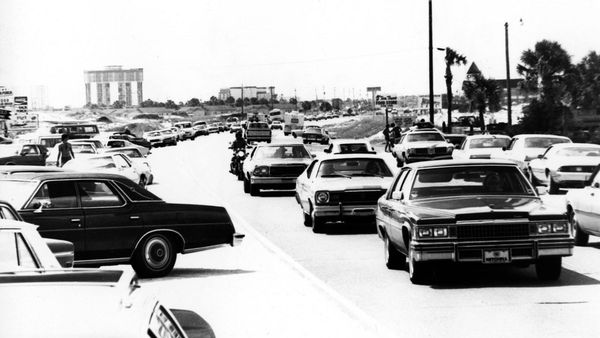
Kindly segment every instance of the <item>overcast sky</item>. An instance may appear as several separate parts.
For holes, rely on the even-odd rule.
[[[126,68],[144,68],[144,97],[162,101],[170,98],[177,102],[196,97],[206,100],[221,88],[240,85],[275,86],[277,92],[288,97],[296,94],[303,99],[334,97],[366,97],[366,86],[381,86],[384,92],[403,94],[426,94],[428,90],[428,59],[427,0],[374,0],[362,1],[340,0],[191,0],[149,1],[103,0],[99,1],[65,0],[1,0],[0,5],[0,84],[20,88],[37,85],[47,85],[49,104],[81,106],[85,103],[83,70],[103,69],[107,65],[122,65]],[[498,79],[505,78],[504,37],[504,22],[509,21],[512,77],[521,52],[542,39],[558,40],[577,62],[591,50],[600,51],[598,35],[600,31],[600,0],[563,1],[555,0],[434,0],[434,47],[451,47],[467,56],[469,63],[474,60],[485,75]],[[434,57],[435,93],[444,91],[443,52],[435,51]],[[455,90],[459,89],[467,66],[455,69]]]

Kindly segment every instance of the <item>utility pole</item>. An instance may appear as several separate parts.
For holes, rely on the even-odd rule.
[[[433,76],[433,49],[432,18],[432,0],[428,0],[429,10],[429,106],[430,122],[434,125],[434,109]]]
[[[505,42],[506,64],[506,76],[507,98],[507,112],[508,116],[507,123],[509,126],[512,125],[512,100],[511,95],[510,74],[509,51],[509,47],[508,26],[508,22],[505,22]]]
[[[245,117],[244,114],[244,87],[242,82],[241,87],[241,104],[242,102],[241,109],[241,116],[244,117]]]

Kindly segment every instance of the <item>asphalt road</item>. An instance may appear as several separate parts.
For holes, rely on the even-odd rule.
[[[594,237],[589,247],[576,247],[574,256],[564,259],[561,280],[548,283],[537,281],[534,267],[522,268],[510,266],[453,266],[429,286],[412,285],[405,270],[391,271],[385,267],[383,259],[383,245],[372,229],[357,227],[335,229],[329,233],[317,235],[303,225],[302,213],[291,192],[264,192],[258,198],[243,193],[242,183],[227,171],[231,154],[227,147],[233,136],[226,133],[206,136],[171,147],[155,149],[150,157],[158,184],[150,188],[166,200],[225,205],[234,217],[242,219],[307,270],[397,336],[464,337],[499,336],[558,337],[571,336],[581,337],[600,336],[600,326],[594,322],[600,310],[600,242]],[[562,208],[562,196],[549,196],[548,201],[553,207]],[[276,140],[291,139],[276,131]],[[311,150],[319,151],[323,146],[314,146]]]

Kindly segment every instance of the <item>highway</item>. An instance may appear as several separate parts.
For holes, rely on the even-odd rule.
[[[193,141],[180,142],[179,146],[153,149],[149,158],[157,181],[149,189],[168,201],[224,205],[235,220],[252,228],[248,236],[259,236],[262,242],[274,247],[326,286],[347,305],[358,310],[366,321],[371,322],[391,336],[446,337],[521,337],[581,337],[600,336],[600,326],[594,324],[600,309],[600,242],[593,236],[589,247],[576,247],[574,256],[564,259],[562,275],[558,282],[546,283],[537,280],[534,267],[522,268],[510,266],[450,266],[431,286],[412,285],[405,270],[391,271],[384,264],[383,244],[371,228],[356,226],[351,228],[341,227],[326,234],[315,234],[303,224],[302,214],[292,192],[263,192],[261,196],[253,197],[243,192],[242,182],[228,172],[231,151],[227,149],[234,135],[226,133],[200,137]],[[175,303],[181,303],[181,295],[190,295],[184,304],[193,307],[194,281],[213,277],[207,270],[190,268],[197,264],[219,265],[220,256],[230,271],[239,271],[240,258],[231,258],[233,248],[228,251],[202,252],[180,257],[171,277],[142,282],[160,291]],[[333,329],[322,322],[309,324],[315,328],[305,336],[328,336]],[[210,311],[216,311],[212,317],[217,326],[223,325],[222,310],[212,308],[219,304],[199,308],[211,319]],[[169,295],[169,286],[179,277],[188,280],[177,293]],[[562,208],[562,196],[544,196],[553,207]],[[274,141],[293,140],[277,130]],[[247,285],[248,296],[254,294],[256,285]],[[312,152],[322,151],[323,146],[310,146]],[[281,331],[269,332],[275,336],[281,336]],[[273,315],[282,308],[273,307]],[[250,331],[262,336],[264,331]],[[261,262],[254,261],[255,266],[260,268]],[[231,329],[230,335],[235,336],[237,331]],[[257,298],[248,298],[250,305]],[[306,323],[299,318],[297,324]],[[270,311],[267,306],[260,311]]]

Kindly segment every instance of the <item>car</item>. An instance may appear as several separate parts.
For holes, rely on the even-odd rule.
[[[69,143],[73,144],[82,143],[89,143],[93,144],[96,148],[96,149],[101,151],[102,150],[106,147],[105,146],[101,140],[95,139],[76,139],[74,140],[69,140]]]
[[[116,132],[109,136],[109,139],[121,140],[125,140],[130,142],[138,146],[150,149],[152,146],[151,142],[144,137],[138,137],[135,135],[129,133],[123,132]]]
[[[164,143],[165,135],[163,135],[160,131],[156,130],[154,131],[150,131],[143,133],[143,137],[149,141],[151,145],[151,147],[160,147],[165,145]]]
[[[219,124],[214,123],[210,123],[212,124],[207,125],[207,129],[209,134],[216,133],[220,133],[221,130],[220,129],[218,125]]]
[[[273,120],[270,126],[270,127],[272,130],[275,129],[283,130],[283,124],[282,122],[278,120]]]
[[[174,126],[178,128],[182,133],[183,134],[182,139],[183,140],[194,140],[196,135],[195,131],[191,122],[187,121],[183,122],[179,122],[174,124]]]
[[[267,122],[248,122],[246,132],[246,140],[249,142],[271,142],[272,136],[272,132]]]
[[[421,161],[451,159],[454,148],[452,144],[447,141],[439,130],[431,128],[416,128],[402,134],[398,143],[394,144],[392,150],[392,154],[396,159],[398,167],[402,167],[403,165]]]
[[[129,148],[135,148],[137,149],[145,156],[150,154],[150,148],[145,147],[137,145],[129,141],[122,139],[109,139],[107,142],[106,147],[102,148],[102,152],[105,152],[110,149]]]
[[[47,166],[25,165],[0,165],[0,177],[5,176],[11,175],[17,173],[29,173],[52,172],[59,172],[67,170],[61,167],[51,166]]]
[[[235,133],[239,131],[243,131],[243,129],[242,125],[238,122],[235,122],[231,124],[230,129],[230,133]]]
[[[254,196],[259,195],[261,189],[294,189],[296,185],[296,179],[306,168],[311,161],[312,156],[303,144],[295,143],[279,143],[277,144],[260,144],[253,148],[243,165],[244,179],[244,192]]]
[[[2,325],[2,336],[17,337],[87,337],[91,336],[106,337],[195,337],[215,338],[214,332],[208,323],[194,311],[167,308],[154,294],[141,287],[135,274],[131,269],[121,268],[109,270],[105,269],[54,269],[38,268],[26,270],[18,269],[0,271],[0,310],[3,314]],[[5,261],[17,255],[0,258]],[[28,252],[19,248],[19,254]]]
[[[140,173],[140,179],[145,178],[147,183],[145,184],[149,185],[153,183],[153,175],[151,167],[147,159],[147,155],[145,155],[136,147],[124,147],[122,148],[115,148],[109,149],[104,151],[104,154],[121,153],[127,156],[131,160],[133,165],[138,173]]]
[[[40,234],[36,231],[37,226],[24,223],[22,218],[14,208],[8,202],[0,201],[0,237],[6,236],[7,232],[14,234],[19,237],[19,241],[24,240],[37,257],[36,267],[53,268],[61,267],[70,268],[73,266],[74,258],[74,248],[73,243],[67,241],[49,238],[44,238],[40,239]],[[8,265],[0,264],[0,269],[9,267],[13,270],[18,265]],[[47,258],[46,247],[51,251],[55,259]],[[5,222],[5,220],[14,221],[19,221],[13,223]],[[6,251],[1,256],[6,257]],[[54,262],[58,260],[58,265]],[[0,249],[5,249],[8,247],[4,247]]]
[[[171,128],[167,128],[169,129],[163,129],[158,131],[163,135],[163,145],[169,145],[173,146],[177,145],[178,141],[178,139],[180,136],[178,133]]]
[[[49,152],[47,148],[40,144],[10,144],[6,145],[0,145],[0,165],[33,165],[42,166],[46,165],[46,161]]]
[[[509,145],[511,138],[504,135],[487,135],[475,135],[467,136],[464,141],[459,147],[455,147],[451,157],[454,159],[460,160],[467,159],[490,159],[497,156],[499,154]]]
[[[158,277],[166,275],[172,270],[178,253],[184,254],[225,245],[235,246],[240,244],[245,235],[236,233],[232,222],[225,208],[216,206],[168,203],[123,176],[103,173],[58,172],[54,173],[30,173],[16,174],[0,179],[0,198],[14,206],[25,221],[39,225],[38,231],[41,235],[69,241],[75,245],[75,266],[88,265],[130,263],[141,277]]]
[[[169,129],[173,132],[172,133],[176,135],[176,140],[179,141],[183,141],[185,136],[185,131],[177,127],[174,126]]]
[[[368,140],[346,139],[335,139],[331,140],[329,145],[324,151],[325,153],[334,154],[349,154],[353,153],[366,154],[375,154],[376,152]]]
[[[449,142],[453,144],[455,150],[460,148],[467,136],[466,134],[444,134],[444,138]]]
[[[92,157],[96,155],[101,154],[92,143],[75,143],[70,145],[76,158],[82,159]],[[57,159],[58,161],[58,156],[60,143],[54,146],[50,151],[48,157],[46,161],[46,166],[57,166],[58,164]]]
[[[310,128],[305,128],[302,134],[303,143],[307,144],[315,142],[322,144],[328,144],[330,139],[327,131],[320,127],[308,127]]]
[[[207,124],[205,121],[194,121],[192,125],[195,132],[195,136],[197,137],[198,136],[207,135],[209,134]]]
[[[581,143],[564,143],[552,145],[548,148],[545,153],[530,161],[527,172],[533,185],[547,185],[549,194],[555,194],[559,192],[560,188],[583,188],[594,170],[600,163],[600,145]]]
[[[303,134],[306,129],[317,128],[321,128],[320,126],[316,125],[303,125],[301,129],[292,129],[290,132],[293,137],[296,138],[300,137],[301,139]],[[284,130],[287,129],[287,124],[285,128]]]
[[[597,174],[600,170],[600,166],[597,166],[586,183],[583,189],[577,189],[569,190],[565,197],[567,214],[573,227],[575,245],[580,246],[586,246],[589,241],[589,236],[600,236],[600,203],[599,199],[600,193],[600,175]]]
[[[450,263],[513,264],[523,266],[535,263],[538,278],[542,280],[557,280],[561,275],[562,257],[572,255],[574,245],[571,227],[565,211],[547,206],[515,163],[505,160],[439,160],[409,164],[402,168],[385,194],[378,200],[377,219],[377,231],[384,244],[386,266],[391,269],[404,268],[407,259],[410,282],[418,284],[428,283],[437,267]]]
[[[108,153],[86,158],[76,158],[67,162],[63,167],[63,168],[75,171],[108,173],[121,175],[137,183],[144,188],[147,182],[147,177],[143,177],[136,169],[128,156],[121,153]]]
[[[527,171],[529,163],[532,160],[543,154],[549,146],[562,143],[573,143],[568,137],[558,135],[546,134],[520,134],[514,136],[505,151],[494,156],[494,158],[510,160],[518,164],[521,169],[528,175]]]
[[[217,122],[218,128],[219,126],[219,131],[221,132],[228,131],[228,128],[226,124],[222,122]]]
[[[383,159],[377,155],[365,154],[344,154],[342,155],[333,155],[314,160],[298,178],[296,184],[296,198],[300,205],[304,215],[304,225],[313,227],[313,232],[320,233],[325,232],[327,223],[337,223],[355,220],[371,225],[375,224],[375,212],[377,205],[377,201],[385,192],[393,178],[393,174]]]

